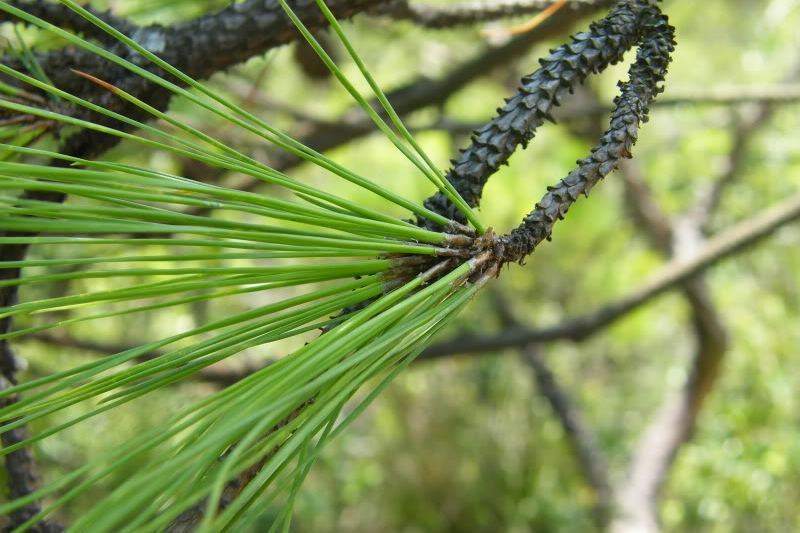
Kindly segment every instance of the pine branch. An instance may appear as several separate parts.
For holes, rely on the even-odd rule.
[[[62,28],[70,30],[98,40],[107,44],[117,42],[113,38],[63,4],[52,0],[17,0],[6,2],[10,5]],[[116,16],[109,11],[100,11],[86,5],[86,10],[126,34],[130,34],[139,27],[125,18]],[[0,22],[18,22],[3,12],[0,12]]]
[[[143,28],[138,28],[116,19],[133,37],[174,66],[195,78],[204,78],[274,47],[293,41],[298,34],[275,0],[250,0],[229,7],[218,12],[167,28],[156,25]],[[145,112],[92,83],[74,75],[71,69],[77,69],[100,77],[161,110],[166,109],[171,96],[170,92],[88,51],[68,47],[61,50],[38,55],[36,60],[54,84],[61,89],[138,120],[149,119]],[[36,488],[38,478],[30,450],[22,450],[7,455],[5,459],[11,495],[16,498],[32,493]],[[85,130],[72,135],[60,149],[63,154],[89,159],[95,158],[117,144],[120,138]],[[57,8],[41,2],[19,4],[23,9],[32,8],[52,23],[88,33],[82,22],[66,14],[66,7],[59,4]],[[18,363],[7,340],[0,342],[0,364],[5,384],[15,383]],[[313,0],[299,0],[295,9],[311,28],[327,27],[327,22]],[[343,19],[376,4],[378,0],[333,0],[328,4]],[[73,116],[128,131],[128,126],[76,107],[63,110]],[[0,261],[18,261],[25,257],[28,247],[24,244],[0,245]],[[106,46],[110,51],[137,64],[143,63],[137,53],[120,42],[109,40]],[[14,513],[10,520],[13,528],[40,511],[39,502],[33,502]],[[63,194],[25,191],[24,198],[61,203],[66,198]],[[1,434],[5,446],[25,440],[28,429],[21,427]],[[17,285],[0,288],[0,306],[12,305],[17,299]],[[0,272],[0,279],[19,278],[20,269],[5,269]],[[0,333],[9,332],[12,326],[10,317],[0,318]],[[19,70],[25,70],[17,59],[1,58],[2,62]],[[61,526],[45,521],[39,526],[41,531],[57,531]],[[3,80],[13,85],[19,82],[13,80]],[[92,36],[97,37],[99,30],[93,31]],[[65,164],[55,160],[54,166]],[[12,237],[14,232],[3,232]],[[17,401],[13,396],[6,401]]]

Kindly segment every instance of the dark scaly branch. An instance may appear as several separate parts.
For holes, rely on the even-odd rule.
[[[394,0],[373,10],[373,14],[388,16],[395,20],[407,20],[424,27],[438,29],[485,22],[516,16],[534,13],[545,9],[553,4],[553,0],[481,0],[449,5],[430,5],[413,2],[406,0]],[[573,1],[566,4],[571,8],[580,9],[592,4],[598,4],[603,2]]]
[[[521,359],[530,369],[539,391],[548,403],[559,421],[569,443],[573,448],[585,479],[594,492],[595,500],[593,516],[599,530],[604,529],[610,521],[613,503],[613,492],[607,459],[598,442],[594,432],[584,418],[568,392],[558,382],[554,374],[545,361],[538,347],[531,344],[520,348]],[[493,301],[495,312],[504,328],[518,327],[521,323],[514,315],[500,292],[495,291]]]
[[[613,523],[613,531],[658,531],[658,505],[660,492],[680,448],[689,438],[704,400],[716,381],[728,344],[728,335],[722,318],[712,299],[702,274],[689,279],[684,285],[682,291],[691,309],[691,321],[696,343],[689,380],[681,391],[668,397],[635,446],[625,479],[617,490],[617,506],[619,513]],[[691,257],[703,241],[700,226],[690,217],[671,219],[660,207],[642,178],[640,166],[634,161],[626,161],[621,170],[629,206],[638,224],[663,255],[681,261]]]
[[[273,48],[292,42],[298,38],[298,33],[276,0],[248,0],[240,3],[234,3],[222,10],[169,26],[156,24],[140,27],[125,23],[119,29],[175,67],[194,78],[203,79],[238,64]],[[151,83],[85,50],[66,48],[36,55],[38,61],[55,85],[66,91],[83,96],[87,91],[119,107],[118,98],[104,89],[75,76],[68,67],[76,68],[118,85],[122,82],[137,83],[130,87],[137,96],[147,94],[149,89],[161,92],[161,88],[153,87]],[[310,29],[318,30],[328,26],[314,0],[294,0],[292,7]],[[386,0],[333,0],[327,4],[340,19],[349,18]],[[110,51],[137,64],[147,63],[133,51],[114,40]],[[4,62],[16,68],[20,66],[13,58],[3,58]]]
[[[639,47],[636,60],[629,70],[629,81],[621,84],[621,94],[615,100],[616,108],[611,117],[611,125],[589,157],[579,161],[579,166],[558,184],[550,188],[534,209],[510,235],[503,238],[506,261],[521,261],[534,250],[537,245],[550,236],[556,220],[563,219],[569,208],[581,194],[587,195],[594,185],[616,168],[621,159],[631,157],[631,149],[637,138],[640,124],[647,120],[649,105],[656,95],[662,91],[660,84],[664,79],[674,45],[674,30],[656,7],[651,6],[643,9],[639,23],[643,27],[642,42]]]

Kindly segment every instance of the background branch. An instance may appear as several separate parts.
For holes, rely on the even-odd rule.
[[[51,0],[13,0],[5,2],[10,5],[64,29],[68,29],[105,43],[113,43],[117,41],[86,19],[75,12],[62,3]],[[139,27],[127,19],[113,15],[110,11],[101,11],[85,5],[85,9],[105,22],[111,25],[127,35]],[[0,23],[7,22],[20,22],[8,15],[4,12],[0,12]]]
[[[543,10],[555,3],[550,0],[481,0],[449,5],[430,5],[404,0],[395,0],[373,10],[374,14],[389,16],[395,20],[407,20],[419,25],[429,28],[438,29],[470,24],[483,23],[504,18],[534,13]],[[594,4],[600,4],[608,2],[592,2],[584,0],[568,2],[567,6],[576,9],[581,9]]]
[[[530,370],[539,391],[549,404],[560,424],[567,440],[574,450],[584,478],[594,492],[595,502],[593,515],[599,529],[605,528],[612,516],[614,498],[607,460],[592,429],[583,417],[570,395],[559,383],[537,346],[529,345],[520,348],[520,358]],[[492,298],[496,314],[504,328],[519,327],[520,323],[512,314],[510,307],[498,291],[493,291]]]
[[[490,336],[468,336],[434,345],[421,354],[420,359],[429,359],[462,354],[471,354],[517,347],[528,344],[561,340],[582,341],[663,293],[679,286],[697,274],[726,258],[738,253],[775,232],[779,228],[800,218],[800,195],[796,195],[762,211],[708,239],[692,258],[684,259],[674,259],[664,265],[636,289],[615,301],[587,314],[567,319],[556,325],[539,329],[512,328]]]
[[[438,79],[421,76],[402,86],[387,92],[386,96],[398,114],[402,116],[429,107],[442,105],[454,94],[476,79],[485,76],[519,58],[536,44],[565,33],[580,19],[598,10],[601,5],[586,5],[574,10],[561,10],[545,21],[533,31],[515,37],[501,46],[488,45],[485,49],[459,64]],[[374,132],[376,128],[360,107],[355,106],[331,123],[319,123],[299,139],[304,144],[322,153]],[[268,155],[270,165],[279,170],[285,170],[303,162],[300,158],[286,152],[277,152]],[[232,186],[241,190],[253,190],[264,183],[260,180],[246,178]],[[374,107],[378,107],[377,101],[373,100],[369,103]]]
[[[691,308],[693,328],[697,344],[692,363],[691,376],[683,390],[665,401],[657,416],[653,419],[634,450],[627,474],[617,493],[617,514],[612,529],[618,532],[654,532],[658,530],[658,505],[660,492],[680,448],[688,439],[693,428],[705,397],[712,388],[720,369],[721,363],[727,349],[728,335],[719,313],[714,304],[701,274],[685,282],[682,291]],[[679,260],[689,258],[695,254],[703,239],[699,225],[686,223],[689,219],[685,217],[674,223],[660,207],[641,177],[640,166],[631,160],[620,168],[625,184],[630,207],[644,232],[664,255]]]

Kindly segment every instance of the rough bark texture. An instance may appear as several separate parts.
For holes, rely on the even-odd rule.
[[[6,2],[10,5],[62,28],[71,30],[77,33],[106,42],[113,42],[114,39],[90,22],[64,5],[52,0],[17,0]],[[91,6],[85,6],[85,9],[107,23],[112,25],[124,33],[128,33],[134,30],[137,26],[124,18],[114,16],[111,12],[94,10]],[[7,22],[15,22],[15,18],[0,11],[0,23]]]
[[[549,57],[540,61],[542,67],[524,79],[518,93],[511,97],[492,120],[473,134],[471,145],[463,151],[447,174],[448,179],[470,206],[478,206],[485,183],[509,158],[519,145],[525,147],[545,120],[551,119],[552,111],[568,93],[591,73],[600,71],[621,59],[624,53],[638,41],[648,25],[656,24],[656,20],[644,22],[644,17],[653,17],[660,13],[646,1],[622,1],[602,20],[591,25],[588,31],[577,34],[571,42],[553,50]],[[425,201],[426,207],[462,222],[463,217],[444,195],[438,194]]]

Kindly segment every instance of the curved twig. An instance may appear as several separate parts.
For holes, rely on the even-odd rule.
[[[561,100],[591,73],[600,71],[620,60],[625,52],[645,37],[654,43],[641,50],[649,50],[647,54],[640,53],[640,66],[631,70],[632,79],[626,99],[631,100],[635,91],[646,88],[648,81],[661,81],[633,78],[649,71],[647,61],[672,52],[672,30],[657,8],[644,0],[623,0],[603,19],[590,25],[589,31],[576,34],[573,41],[554,50],[548,58],[540,60],[541,68],[522,80],[520,91],[506,102],[494,119],[473,134],[471,145],[463,151],[448,173],[447,178],[470,206],[478,206],[486,182],[509,158],[520,145],[525,147],[545,120],[552,120],[551,113]],[[427,207],[448,217],[459,220],[459,212],[442,194],[436,194],[424,202]],[[648,104],[655,91],[647,88],[653,94],[642,94],[644,104]],[[619,100],[618,104],[623,107],[635,103]],[[665,70],[667,59],[659,68]]]

